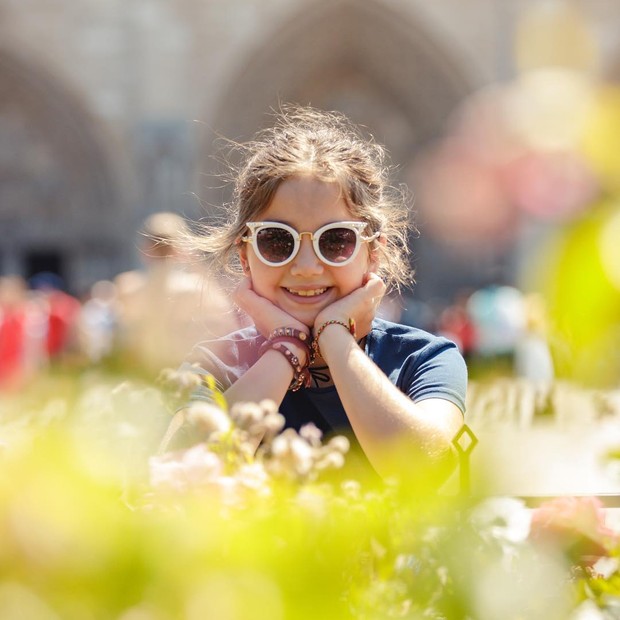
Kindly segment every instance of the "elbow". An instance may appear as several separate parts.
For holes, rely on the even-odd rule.
[[[409,489],[416,494],[423,494],[436,493],[456,470],[458,463],[458,454],[452,442],[452,437],[441,435],[436,435],[421,443],[419,437],[414,438],[408,437],[384,441],[382,446],[367,455],[373,466],[382,479],[395,481],[398,485]]]

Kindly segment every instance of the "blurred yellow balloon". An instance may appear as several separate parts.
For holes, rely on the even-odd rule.
[[[587,161],[599,178],[600,183],[611,193],[620,191],[620,87],[606,86],[599,89],[594,100],[593,105],[585,126],[581,147]]]
[[[620,291],[620,207],[615,214],[605,223],[601,232],[600,245],[601,259],[604,272],[610,282]]]
[[[620,376],[620,290],[614,278],[618,277],[619,263],[612,270],[608,261],[618,258],[618,250],[610,251],[611,235],[614,235],[614,246],[618,246],[618,235],[613,234],[620,228],[620,206],[612,201],[604,201],[592,207],[585,217],[559,232],[534,262],[531,283],[542,292],[547,301],[553,353],[558,376],[568,378],[599,387],[617,386]]]

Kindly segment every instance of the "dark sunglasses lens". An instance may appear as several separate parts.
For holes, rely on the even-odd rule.
[[[321,234],[319,240],[319,248],[322,255],[325,259],[333,263],[338,263],[343,262],[350,258],[355,251],[357,242],[357,236],[354,230],[346,228],[334,228],[326,231]]]
[[[268,227],[259,230],[256,234],[256,241],[258,249],[262,257],[267,261],[273,263],[281,263],[290,257],[294,249],[294,239],[291,233],[284,229],[272,227]]]

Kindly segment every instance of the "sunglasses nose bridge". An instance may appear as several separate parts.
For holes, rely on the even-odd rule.
[[[298,240],[299,244],[297,252],[298,253],[302,250],[303,244],[304,246],[303,241],[304,235],[308,235],[308,241],[311,247],[313,248],[313,244],[315,237],[314,233],[307,231],[303,231],[305,232],[299,232],[298,235]],[[312,251],[314,252],[314,248]]]
[[[292,259],[291,268],[296,274],[301,275],[315,274],[323,270],[324,266],[320,258],[316,253],[313,242],[314,238],[313,232],[300,232],[299,235],[299,243],[297,251]],[[303,235],[307,235],[309,238],[307,243],[303,243]]]

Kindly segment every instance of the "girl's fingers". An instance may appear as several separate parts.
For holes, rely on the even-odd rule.
[[[372,272],[368,272],[364,288],[370,288],[373,292],[380,291],[382,296],[385,291],[386,287],[384,281],[376,274]]]
[[[250,277],[243,277],[240,281],[235,290],[232,296],[236,299],[243,296],[245,292],[252,290],[252,285]]]
[[[238,286],[233,295],[234,302],[243,310],[249,314],[251,314],[252,301],[256,294],[252,291],[251,282],[249,278],[244,278]]]
[[[306,330],[308,328],[282,310],[270,301],[256,293],[252,287],[251,279],[249,277],[243,279],[237,288],[234,296],[235,302],[253,321],[258,331],[265,336],[278,327],[294,327],[298,329]]]
[[[330,319],[343,320],[354,318],[357,324],[358,335],[362,336],[367,334],[370,330],[371,324],[376,315],[377,309],[384,295],[386,287],[383,281],[375,273],[369,273],[365,284],[348,295],[338,300],[321,312],[314,325],[318,325]]]

